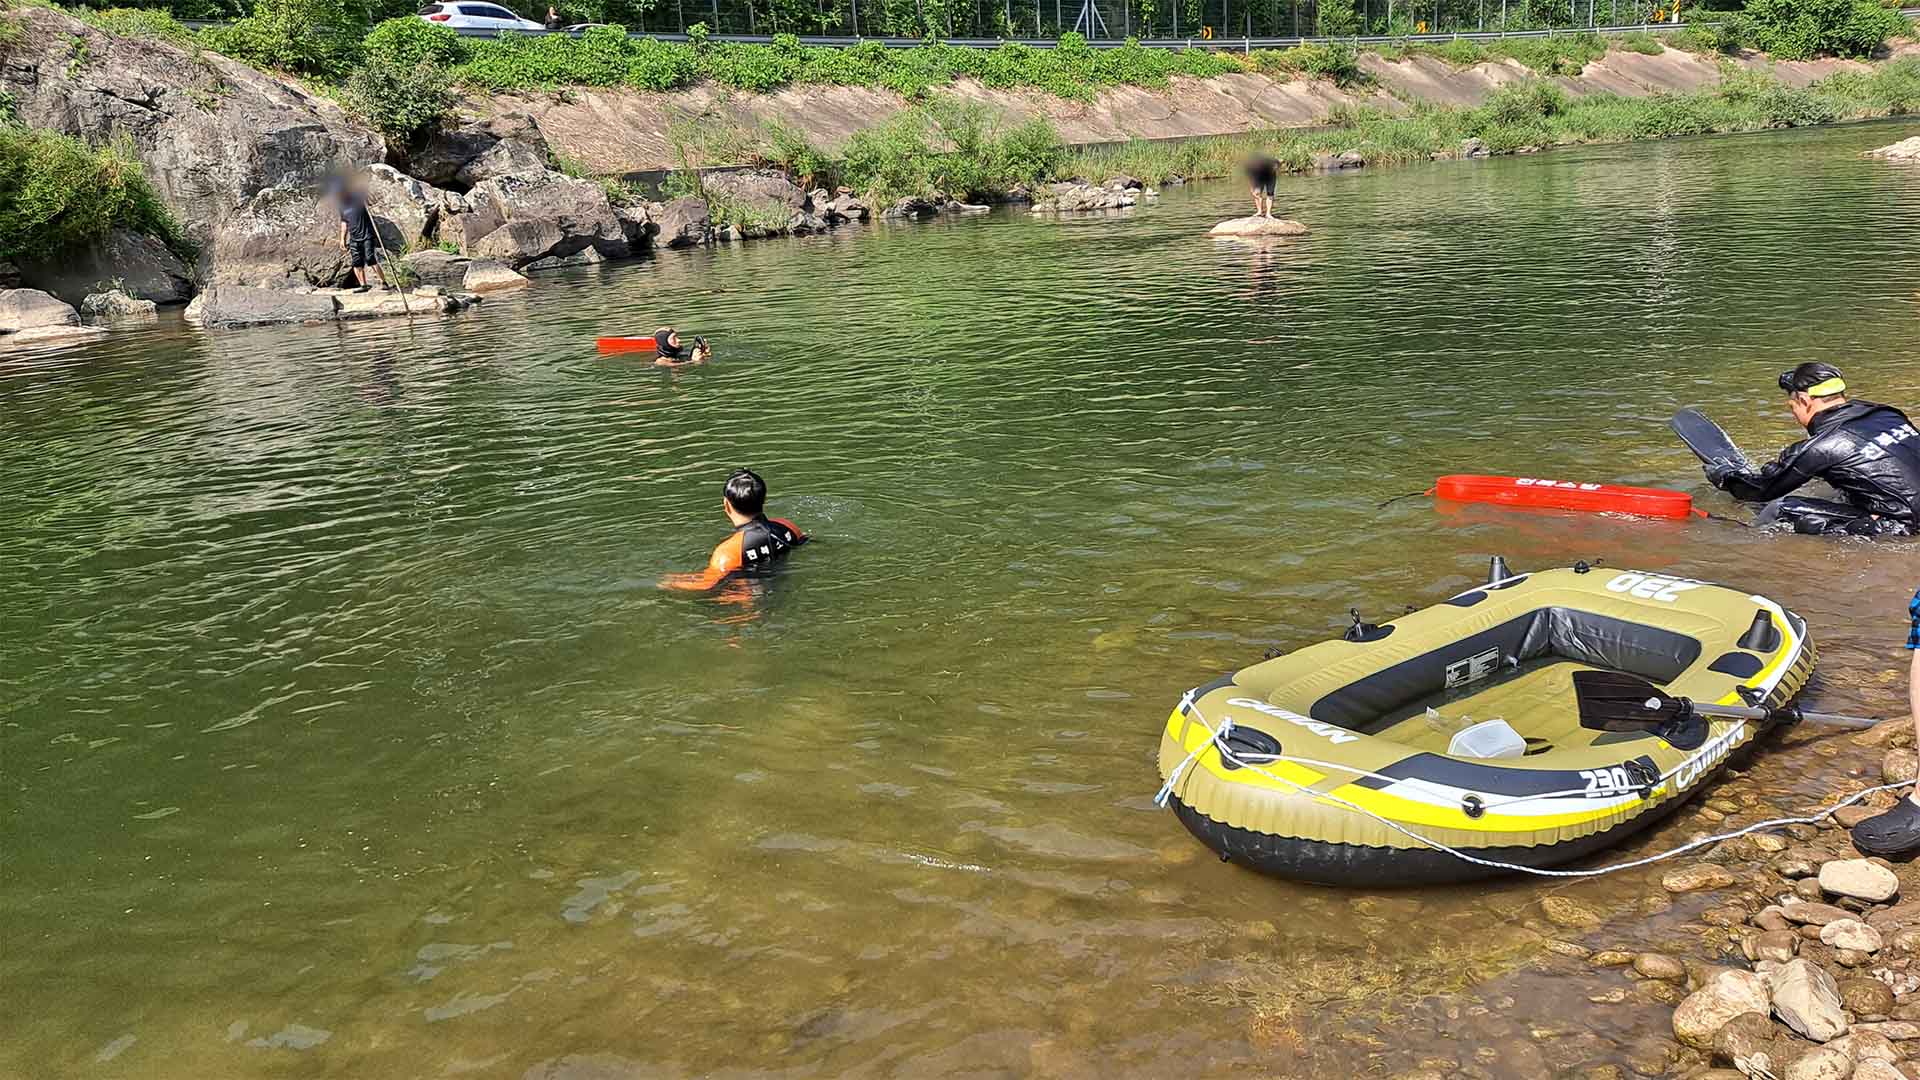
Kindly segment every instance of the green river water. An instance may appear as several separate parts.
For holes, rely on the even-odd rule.
[[[1755,452],[1793,437],[1773,376],[1802,358],[1837,362],[1863,395],[1920,407],[1920,172],[1856,156],[1911,132],[1883,125],[1600,148],[1284,182],[1279,203],[1316,233],[1266,249],[1204,238],[1212,221],[1244,212],[1237,184],[1196,185],[1119,215],[1052,220],[1012,212],[723,248],[553,275],[451,320],[201,333],[170,317],[86,347],[0,353],[0,986],[0,1074],[20,1077],[1325,1076],[1389,1074],[1435,1055],[1506,1077],[1622,1059],[1664,1030],[1660,1009],[1588,1004],[1594,986],[1525,953],[1546,886],[1531,881],[1373,895],[1289,885],[1218,863],[1152,800],[1160,725],[1185,687],[1340,630],[1349,607],[1383,618],[1474,583],[1496,552],[1523,570],[1590,559],[1739,583],[1806,614],[1824,655],[1810,699],[1838,712],[1898,709],[1904,605],[1920,572],[1916,548],[1758,534],[1738,527],[1381,503],[1462,470],[1684,487],[1729,514],[1664,424],[1678,406],[1703,405]],[[750,605],[659,593],[659,574],[696,567],[723,534],[719,482],[743,464],[769,477],[771,506],[818,538]],[[720,342],[720,363],[674,374],[592,353],[592,337],[671,320]],[[1771,747],[1755,772],[1793,808],[1870,760],[1796,740]],[[1615,911],[1649,889],[1646,872],[1551,889]],[[1570,1019],[1592,1033],[1543,1052],[1527,1026]],[[1686,905],[1620,930],[1654,936],[1685,921]],[[1626,850],[1668,847],[1692,827],[1676,821]]]

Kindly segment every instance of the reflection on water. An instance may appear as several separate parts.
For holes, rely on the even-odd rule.
[[[1195,1073],[1355,1074],[1448,1059],[1509,1076],[1649,1053],[1653,1005],[1596,1006],[1551,972],[1503,973],[1536,950],[1530,881],[1377,896],[1286,885],[1217,863],[1150,801],[1158,723],[1185,686],[1339,630],[1349,606],[1377,618],[1470,585],[1496,551],[1522,569],[1594,559],[1732,581],[1781,598],[1811,618],[1826,662],[1812,696],[1837,711],[1890,711],[1911,549],[1755,534],[1727,524],[1654,522],[1381,503],[1451,471],[1502,471],[1705,489],[1664,418],[1701,404],[1753,449],[1790,438],[1772,377],[1803,358],[1835,361],[1871,396],[1920,403],[1920,191],[1907,174],[1854,156],[1895,133],[1856,129],[1612,148],[1291,182],[1280,206],[1318,231],[1281,247],[1255,249],[1202,238],[1242,197],[1232,184],[1182,190],[1128,215],[1053,221],[1010,214],[722,249],[553,277],[456,320],[198,335],[170,321],[89,348],[0,357],[0,611],[5,618],[3,978],[18,1001],[0,1032],[0,1073],[105,1076],[466,1075],[543,1077]],[[724,532],[717,487],[742,464],[769,477],[772,508],[817,536],[752,608],[658,593],[661,573],[695,567]],[[720,363],[677,373],[592,354],[593,336],[671,321],[722,343]],[[1763,758],[1756,779],[1806,800],[1849,764],[1802,739]],[[1554,886],[1603,910],[1628,910],[1650,877]],[[1595,1042],[1536,1047],[1525,1026],[1578,1006]],[[1638,845],[1649,852],[1692,826],[1680,820]]]

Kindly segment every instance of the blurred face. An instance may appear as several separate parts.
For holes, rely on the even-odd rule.
[[[1804,393],[1793,393],[1788,396],[1789,408],[1795,420],[1801,426],[1805,428],[1817,411],[1812,398]]]

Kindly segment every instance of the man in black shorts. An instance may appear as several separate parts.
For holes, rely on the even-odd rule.
[[[1246,166],[1246,172],[1250,182],[1256,217],[1273,218],[1273,203],[1280,163],[1270,155],[1263,153],[1255,153],[1249,159]]]
[[[357,283],[356,292],[369,291],[367,268],[371,267],[379,274],[383,290],[390,287],[376,257],[377,238],[367,204],[365,186],[356,186],[342,182],[336,189],[340,221],[339,242],[349,258],[353,276]]]

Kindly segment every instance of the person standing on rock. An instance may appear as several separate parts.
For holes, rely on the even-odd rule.
[[[1853,828],[1851,835],[1855,848],[1868,855],[1891,856],[1920,850],[1920,802],[1915,802],[1920,790],[1904,796],[1888,811],[1861,822]],[[1920,589],[1917,589],[1908,609],[1911,626],[1906,646],[1912,657],[1909,678],[1909,701],[1917,740],[1920,740]]]
[[[368,266],[378,273],[383,291],[391,288],[376,257],[377,242],[364,188],[342,182],[337,189],[340,222],[339,242],[349,259],[358,292],[369,292]]]
[[[1279,162],[1270,155],[1263,152],[1257,152],[1250,156],[1246,165],[1246,171],[1250,184],[1255,211],[1253,216],[1272,219],[1273,215],[1273,203],[1279,170]]]

